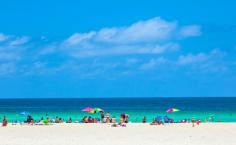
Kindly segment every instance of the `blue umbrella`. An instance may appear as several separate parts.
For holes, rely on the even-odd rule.
[[[158,116],[155,118],[159,121],[162,121],[163,117],[162,116]]]
[[[21,115],[30,115],[30,113],[25,111],[18,113]]]

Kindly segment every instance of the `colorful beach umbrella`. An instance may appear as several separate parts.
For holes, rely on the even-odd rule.
[[[95,108],[92,110],[87,112],[93,114],[98,113],[103,111],[103,109],[99,108]]]
[[[94,109],[90,107],[87,107],[82,110],[82,111],[86,112],[90,112],[94,110]]]
[[[179,109],[175,108],[170,108],[166,110],[166,112],[171,113],[181,111]]]
[[[43,123],[46,125],[49,123],[48,120],[44,120]]]
[[[97,112],[95,110],[92,110],[87,113],[94,114]]]
[[[94,108],[94,110],[97,114],[97,112],[102,112],[104,110],[100,108]]]

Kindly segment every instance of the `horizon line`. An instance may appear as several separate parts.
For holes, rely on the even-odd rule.
[[[132,99],[147,98],[147,99],[150,98],[236,98],[236,96],[194,96],[190,97],[67,97],[69,98],[63,97],[16,97],[4,98],[0,98],[0,100],[7,99],[118,99],[123,98],[121,99],[125,98],[128,99]]]

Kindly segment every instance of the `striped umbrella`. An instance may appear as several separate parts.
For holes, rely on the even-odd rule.
[[[175,112],[179,112],[180,110],[176,108],[170,108],[166,110],[166,112],[171,113]]]

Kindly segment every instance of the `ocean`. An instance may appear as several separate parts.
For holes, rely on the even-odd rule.
[[[203,121],[207,118],[214,117],[214,121],[227,122],[236,122],[236,98],[230,97],[211,97],[207,98],[201,97],[202,98],[196,97],[192,98],[90,98],[82,99],[84,98],[68,99],[0,99],[0,117],[6,116],[9,121],[16,121],[14,120],[23,121],[26,119],[26,115],[21,115],[20,112],[24,111],[28,112],[32,115],[34,119],[38,120],[42,117],[46,118],[46,115],[53,119],[56,116],[62,117],[66,121],[70,116],[73,121],[80,121],[84,115],[85,116],[100,117],[100,114],[91,114],[80,111],[86,107],[98,107],[104,109],[104,110],[119,119],[120,114],[123,113],[129,114],[129,120],[132,122],[141,122],[145,115],[150,123],[154,117],[167,115],[177,121],[183,119],[190,119],[194,117]],[[171,107],[180,109],[180,112],[171,113],[167,113],[166,110]]]

